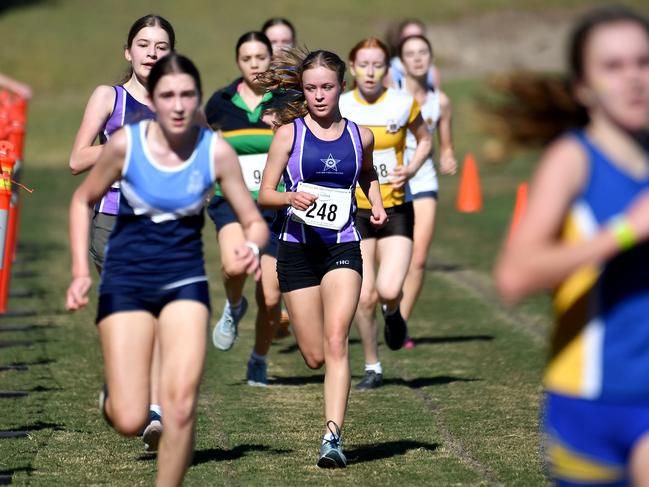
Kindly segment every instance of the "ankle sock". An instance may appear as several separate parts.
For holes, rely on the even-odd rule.
[[[335,437],[335,435],[333,433],[329,432],[323,435],[322,445],[334,439]],[[338,437],[338,442],[341,443],[341,437]]]
[[[250,356],[251,359],[258,362],[262,362],[265,363],[266,361],[266,355],[260,355],[255,352],[253,350]]]
[[[367,373],[367,371],[372,371],[376,373],[377,374],[382,374],[382,366],[380,361],[373,364],[367,364],[366,362],[364,369]]]

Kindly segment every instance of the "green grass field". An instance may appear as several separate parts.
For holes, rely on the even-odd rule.
[[[483,85],[481,79],[451,80],[443,86],[455,104],[456,154],[477,153],[486,207],[478,214],[459,214],[454,209],[458,178],[442,177],[438,226],[426,287],[409,325],[418,347],[393,353],[381,345],[386,386],[373,392],[351,392],[344,443],[351,466],[343,471],[321,471],[315,465],[322,425],[322,372],[306,369],[292,337],[277,341],[270,352],[270,388],[262,390],[245,385],[245,365],[253,343],[253,311],[245,317],[236,347],[226,354],[209,347],[199,406],[196,450],[186,485],[329,485],[536,486],[545,484],[539,453],[538,417],[545,346],[544,335],[550,322],[547,297],[535,298],[514,311],[503,309],[495,298],[488,275],[511,216],[516,185],[530,176],[535,154],[522,154],[505,164],[488,166],[480,160],[481,137],[473,100]],[[386,0],[367,2],[332,0],[326,4],[289,1],[236,3],[151,1],[131,2],[83,2],[79,0],[37,0],[0,8],[0,26],[5,46],[0,52],[0,70],[33,84],[36,95],[30,106],[24,183],[37,191],[23,197],[20,245],[11,289],[33,291],[33,298],[11,298],[9,309],[35,309],[37,317],[0,319],[0,327],[12,324],[34,325],[25,331],[0,331],[0,391],[19,390],[30,392],[25,398],[0,398],[0,431],[29,430],[28,438],[0,440],[0,476],[12,476],[14,485],[152,485],[156,459],[144,456],[140,439],[122,439],[104,424],[96,404],[103,378],[100,348],[94,323],[94,304],[73,315],[63,311],[63,299],[70,277],[67,243],[67,204],[78,181],[67,170],[68,153],[88,95],[97,84],[116,82],[125,66],[120,54],[127,29],[135,18],[152,10],[168,17],[177,29],[178,49],[195,59],[202,71],[207,93],[234,77],[233,44],[240,33],[256,28],[270,15],[286,15],[296,22],[301,40],[313,48],[325,47],[344,54],[355,41],[369,34],[381,34],[392,18],[393,3]],[[511,0],[438,1],[433,12],[428,1],[401,0],[398,16],[416,16],[430,22],[522,6]],[[204,232],[214,310],[219,314],[223,301],[213,228],[209,222]],[[583,0],[524,1],[525,8],[539,12],[549,8],[579,9],[594,3]],[[355,328],[350,341],[353,383],[359,380],[364,359]],[[2,370],[7,364],[26,365],[29,370]]]

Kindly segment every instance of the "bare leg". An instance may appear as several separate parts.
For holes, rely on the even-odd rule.
[[[397,307],[401,300],[403,284],[405,280],[411,258],[413,242],[409,238],[401,236],[392,236],[377,240],[377,244],[379,256],[379,266],[376,278],[376,289],[380,302],[386,305],[390,309]]]
[[[325,421],[332,420],[342,429],[344,422],[349,393],[351,378],[349,359],[348,339],[351,322],[358,304],[361,285],[361,276],[356,272],[350,269],[337,269],[326,274],[322,280],[320,291],[322,298],[324,313],[324,342],[325,376],[324,388],[325,410]]]
[[[151,314],[143,311],[131,311],[111,314],[100,322],[99,329],[103,353],[106,379],[109,395],[105,408],[116,430],[124,435],[131,436],[137,435],[146,421],[149,403],[150,377],[150,368],[154,337],[154,328],[155,320]]]
[[[649,434],[645,434],[635,445],[632,451],[630,461],[630,467],[632,482],[634,487],[649,487]]]
[[[151,367],[151,373],[150,382],[151,386],[150,391],[150,403],[160,405],[159,391],[160,371],[160,348],[159,339],[156,331],[155,337],[152,356]]]
[[[427,258],[434,234],[437,201],[431,197],[415,199],[413,202],[415,220],[412,256],[409,269],[403,287],[403,295],[401,303],[401,314],[407,321],[410,316],[423,287],[425,276]]]
[[[375,286],[375,262],[377,239],[366,239],[361,241],[361,251],[363,259],[363,276],[360,297],[355,317],[363,347],[365,363],[370,364],[378,362],[378,348],[377,335],[378,331],[375,313],[376,304],[378,300],[378,295]]]
[[[234,250],[245,243],[245,236],[242,228],[239,223],[232,223],[226,225],[218,232],[217,237],[221,259],[223,280],[227,299],[229,303],[235,304],[240,303],[247,275],[244,268],[239,267],[236,263]]]
[[[312,369],[319,369],[324,363],[324,335],[323,312],[319,285],[282,294],[287,307],[298,346],[307,366]]]
[[[261,356],[265,356],[269,351],[276,328],[280,320],[281,308],[281,297],[276,269],[276,259],[268,255],[262,255],[261,259],[262,275],[261,279],[257,286],[256,299],[257,297],[258,311],[257,318],[255,324],[255,339],[254,352]]]
[[[161,394],[162,407],[165,413],[165,425],[158,453],[158,469],[156,486],[177,486],[181,485],[192,455],[194,434],[195,415],[199,385],[202,373],[205,356],[209,311],[201,302],[187,300],[178,300],[167,305],[159,316],[159,332],[161,351]]]

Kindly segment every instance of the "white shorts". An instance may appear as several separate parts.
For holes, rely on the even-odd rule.
[[[408,180],[406,191],[406,201],[411,201],[418,198],[431,197],[437,199],[438,189],[438,181],[436,171],[431,158],[428,158],[413,177]]]

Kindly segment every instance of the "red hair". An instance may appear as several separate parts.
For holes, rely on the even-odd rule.
[[[386,65],[388,64],[390,59],[389,51],[387,45],[379,39],[375,37],[369,37],[364,39],[359,42],[353,47],[349,53],[348,59],[351,63],[355,62],[356,57],[358,52],[362,49],[371,48],[377,48],[383,51],[385,58]]]

